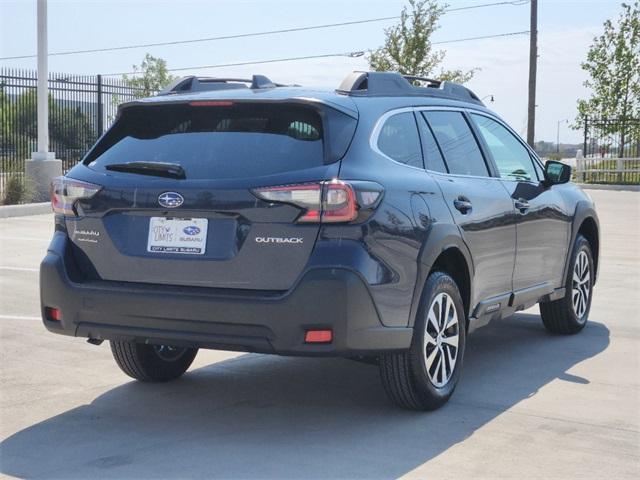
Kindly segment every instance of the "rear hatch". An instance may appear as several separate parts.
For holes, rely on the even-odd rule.
[[[75,260],[83,274],[94,279],[155,284],[278,291],[289,289],[305,268],[319,231],[318,222],[301,221],[306,212],[303,204],[272,202],[255,195],[256,188],[280,185],[302,185],[337,178],[340,160],[345,153],[355,130],[356,118],[325,105],[296,102],[248,102],[224,100],[131,105],[122,109],[116,122],[81,163],[69,172],[67,181],[78,180],[96,185],[97,194],[75,201],[73,214],[65,218]]]

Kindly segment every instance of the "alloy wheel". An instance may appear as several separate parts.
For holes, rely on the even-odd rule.
[[[432,301],[429,307],[425,330],[423,351],[426,368],[429,378],[433,385],[439,388],[445,386],[452,376],[455,368],[458,355],[459,333],[460,326],[456,307],[452,297],[445,293],[439,293]]]
[[[185,348],[176,347],[165,345],[154,345],[154,350],[157,356],[161,359],[168,362],[172,362],[177,360],[183,356],[187,349]]]
[[[587,254],[583,249],[577,255],[573,271],[572,288],[572,303],[574,312],[580,321],[582,322],[588,305],[591,283],[591,279],[589,262]]]

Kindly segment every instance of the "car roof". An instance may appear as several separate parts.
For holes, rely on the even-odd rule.
[[[360,110],[377,109],[381,107],[385,109],[420,106],[445,106],[463,108],[473,108],[489,112],[484,105],[472,91],[462,85],[420,77],[403,75],[393,72],[353,72],[346,77],[337,89],[321,88],[308,88],[295,85],[286,85],[276,84],[263,75],[253,75],[251,79],[225,78],[213,78],[190,76],[181,78],[176,80],[156,96],[124,103],[121,107],[125,108],[134,105],[151,104],[184,103],[204,101],[227,100],[242,102],[288,102],[326,105],[356,118]],[[415,81],[421,81],[424,86],[415,85]]]
[[[327,105],[355,117],[359,116],[355,102],[348,96],[339,94],[332,90],[313,89],[296,86],[284,86],[282,87],[260,88],[259,89],[243,88],[200,91],[157,96],[136,100],[122,104],[123,107],[134,105],[168,103],[182,103],[215,100],[228,100],[266,102],[318,103]]]

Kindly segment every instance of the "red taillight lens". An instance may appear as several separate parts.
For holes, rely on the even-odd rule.
[[[75,209],[76,202],[81,199],[88,199],[95,195],[102,187],[97,185],[72,179],[63,176],[54,178],[51,184],[51,202],[54,213],[72,216],[78,215]]]
[[[332,330],[326,329],[328,330],[310,330],[306,331],[305,336],[305,343],[332,343]]]
[[[325,223],[348,222],[353,221],[357,216],[358,207],[356,201],[356,197],[352,186],[342,181],[335,180],[328,182],[302,184],[260,188],[253,190],[254,194],[264,200],[279,203],[289,203],[307,210],[297,219],[298,222],[311,223],[321,222]]]

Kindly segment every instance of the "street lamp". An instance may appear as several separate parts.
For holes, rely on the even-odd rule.
[[[487,95],[481,98],[481,102],[482,101],[487,98],[490,98],[489,102],[490,101],[492,104],[494,101],[494,95],[492,94],[488,94],[490,95]]]
[[[559,156],[560,151],[559,134],[560,128],[560,124],[564,122],[567,123],[568,123],[568,119],[557,120],[557,143],[556,141],[557,147],[556,152]]]

